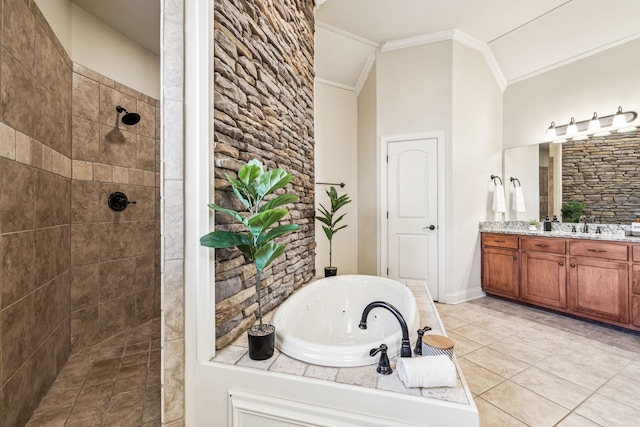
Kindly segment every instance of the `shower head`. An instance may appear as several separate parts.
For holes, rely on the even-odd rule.
[[[140,115],[136,113],[131,112],[127,112],[127,110],[120,106],[116,106],[116,109],[119,114],[124,112],[125,113],[121,119],[123,124],[131,126],[137,124],[140,120]]]

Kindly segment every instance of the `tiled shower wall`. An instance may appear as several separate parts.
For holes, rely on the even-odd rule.
[[[71,61],[35,5],[26,0],[3,0],[2,5],[0,63],[0,286],[0,427],[24,425],[66,361],[70,351],[70,297],[71,275],[70,269],[71,127],[72,84]]]
[[[0,416],[0,427],[23,426],[66,362],[72,349],[80,349],[159,315],[160,307],[159,279],[158,140],[159,102],[73,63],[32,0],[2,0],[0,4]],[[113,191],[123,191],[137,203],[118,215],[107,208],[107,197]],[[129,127],[118,124],[117,104],[142,115],[139,125]]]
[[[71,340],[73,351],[95,344],[114,334],[128,329],[160,315],[159,234],[159,145],[158,128],[159,102],[75,63],[73,69],[72,165],[73,171],[71,190],[71,258],[72,274],[71,297]],[[112,211],[107,204],[109,195],[117,191],[125,193],[130,201],[136,201],[121,212]],[[118,105],[141,116],[140,123],[131,126],[123,125],[116,110]]]

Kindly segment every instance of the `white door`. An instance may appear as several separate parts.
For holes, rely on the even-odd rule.
[[[387,142],[388,159],[387,168],[388,247],[387,254],[388,277],[403,282],[417,280],[426,282],[433,299],[438,301],[437,264],[438,251],[437,182],[437,152],[438,142],[437,138]]]

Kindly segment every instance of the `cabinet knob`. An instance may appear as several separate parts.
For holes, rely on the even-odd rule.
[[[513,256],[513,260],[517,260],[517,256]]]
[[[563,262],[559,262],[560,267],[561,266],[564,266],[564,263]]]
[[[575,268],[575,264],[570,264],[570,267]]]

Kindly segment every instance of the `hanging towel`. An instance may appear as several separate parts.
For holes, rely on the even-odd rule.
[[[522,188],[521,186],[517,186],[519,187],[515,187],[513,195],[512,204],[512,210],[516,212],[524,212],[526,211],[525,206]]]
[[[446,355],[439,355],[435,356],[425,356],[410,358],[399,358],[396,367],[399,377],[406,387],[410,388],[417,387],[429,388],[430,387],[455,387],[457,382],[455,366],[450,358]]]
[[[502,184],[496,184],[495,186],[493,200],[493,205],[492,207],[493,211],[497,213],[506,212],[506,205],[504,192],[504,188]]]

